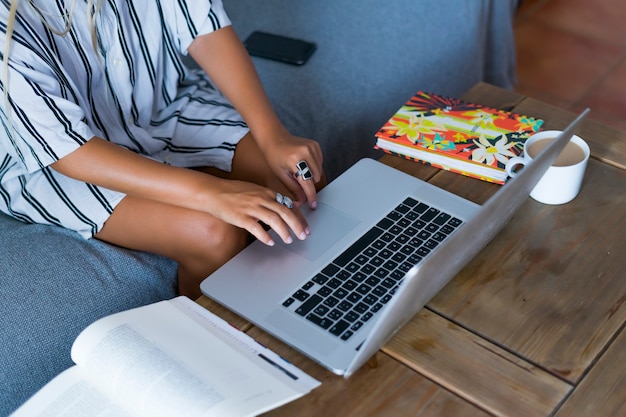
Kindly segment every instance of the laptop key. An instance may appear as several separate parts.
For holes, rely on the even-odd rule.
[[[328,264],[321,272],[321,273],[329,277],[334,275],[341,269],[337,266],[332,264]]]
[[[447,225],[442,226],[440,230],[441,233],[448,235],[454,231],[456,229],[450,225],[446,224]]]
[[[316,293],[322,297],[326,297],[330,295],[333,291],[333,289],[327,286],[323,286],[325,287],[321,287]]]
[[[425,222],[429,222],[435,218],[440,212],[439,210],[432,208],[430,208],[423,213],[421,217],[419,218]]]
[[[311,296],[311,297],[295,310],[298,315],[304,316],[307,314],[321,302],[323,301],[323,298],[316,294],[315,294]]]
[[[384,218],[376,225],[382,229],[386,229],[385,230],[392,226],[394,223],[393,221],[387,218]]]
[[[363,296],[356,292],[351,292],[346,298],[346,300],[352,303],[355,303],[359,301],[362,297]]]
[[[415,211],[421,214],[422,213],[424,213],[429,207],[429,206],[423,203],[419,203],[418,205],[414,207],[414,211]]]
[[[327,318],[320,317],[315,314],[311,313],[306,317],[308,320],[325,329],[328,329],[333,323],[333,321]]]
[[[304,301],[309,297],[309,293],[308,293],[305,291],[300,289],[293,294],[292,297],[299,301]]]
[[[438,241],[433,239],[429,239],[429,240],[425,242],[424,246],[429,249],[434,249],[439,243]]]
[[[359,254],[364,249],[379,236],[384,232],[381,228],[373,227],[365,234],[354,243],[340,255],[334,260],[334,264],[341,266],[345,266],[347,264]]]
[[[333,334],[337,336],[341,335],[348,327],[350,323],[344,320],[340,320],[331,327],[329,331]]]
[[[445,213],[440,213],[432,222],[440,226],[445,224],[451,217],[449,214]]]
[[[453,218],[450,219],[447,224],[455,228],[461,225],[462,224],[462,220],[453,217]]]
[[[312,281],[320,285],[324,285],[328,280],[329,278],[326,276],[320,273],[321,274],[317,274],[313,279],[312,277]]]
[[[339,287],[342,283],[342,281],[336,278],[332,278],[327,284],[329,287],[334,289]]]
[[[369,308],[370,307],[366,304],[361,302],[356,305],[355,304],[354,311],[355,311],[360,314],[362,314],[366,312]]]
[[[332,320],[338,320],[343,314],[344,313],[339,310],[335,309],[328,313],[328,318],[330,318]]]
[[[332,296],[330,296],[323,301],[324,304],[330,307],[333,307],[339,303],[339,300]]]
[[[355,331],[362,327],[363,323],[364,322],[359,321],[355,323],[350,327],[350,331],[351,330]]]
[[[401,212],[399,213],[406,214],[410,209],[410,207],[406,205],[402,204],[401,204],[396,207],[396,211]]]
[[[314,310],[313,313],[314,313],[320,316],[324,316],[328,313],[330,309],[326,306],[322,305],[318,305]]]

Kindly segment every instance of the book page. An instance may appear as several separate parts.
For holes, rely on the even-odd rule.
[[[65,371],[56,377],[10,416],[13,417],[65,417],[70,416],[93,417],[132,417],[113,402],[101,392],[85,380],[81,369],[75,366]]]
[[[269,368],[275,368],[285,376],[287,376],[287,382],[300,392],[306,393],[320,385],[320,382],[310,376],[271,350],[260,344],[251,337],[231,325],[227,322],[186,297],[178,297],[169,301],[170,302],[193,320],[229,344],[232,348],[237,349],[244,354],[248,356],[258,357],[269,364]],[[264,363],[259,363],[259,366],[263,367]]]
[[[286,374],[257,356],[243,353],[193,320],[170,302],[166,301],[112,315],[96,322],[79,335],[72,349],[72,360],[83,369],[88,379],[104,393],[124,407],[134,416],[170,416],[174,415],[201,416],[255,415],[298,397],[304,393]]]

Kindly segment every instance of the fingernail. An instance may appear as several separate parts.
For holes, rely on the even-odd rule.
[[[305,231],[306,235],[310,235],[311,233],[311,231],[309,227],[307,226],[305,229]]]
[[[294,241],[293,240],[291,236],[289,236],[286,240],[287,245],[288,244],[290,244]]]
[[[317,209],[317,201],[313,201],[312,203],[311,201],[311,208],[315,209],[316,207]]]
[[[268,246],[274,246],[275,244],[276,243],[272,240],[269,240],[267,243]]]
[[[308,233],[304,232],[300,234],[300,240],[305,240],[307,236],[307,234]]]

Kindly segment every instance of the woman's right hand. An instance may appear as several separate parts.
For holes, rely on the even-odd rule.
[[[300,241],[305,239],[311,233],[305,218],[297,207],[289,208],[277,201],[277,193],[271,189],[247,182],[232,180],[217,180],[219,184],[216,191],[211,193],[208,212],[228,223],[244,229],[249,232],[259,240],[267,245],[273,246],[275,243],[263,224],[274,230],[285,243],[292,243],[292,232]]]

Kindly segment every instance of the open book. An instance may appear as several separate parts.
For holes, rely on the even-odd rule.
[[[418,92],[383,125],[376,134],[377,140],[375,147],[388,153],[397,155],[468,176],[500,184],[506,181],[505,165],[509,158],[521,155],[525,139],[540,130],[542,120],[434,94]]]
[[[185,297],[177,298],[118,313],[99,320],[86,328],[77,338],[72,347],[71,356],[76,365],[66,370],[46,385],[14,413],[14,417],[53,416],[151,416],[186,416],[247,416],[260,414],[306,394],[320,383],[207,310]]]

